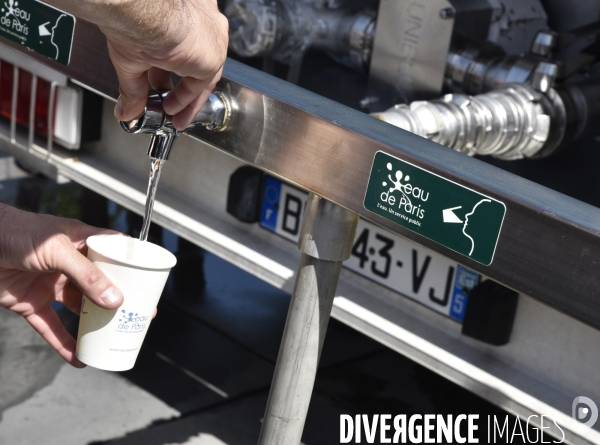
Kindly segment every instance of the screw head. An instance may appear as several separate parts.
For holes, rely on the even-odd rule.
[[[447,7],[449,8],[444,8],[440,10],[439,14],[440,18],[445,20],[448,19],[452,19],[454,18],[456,14],[456,10],[451,7]]]

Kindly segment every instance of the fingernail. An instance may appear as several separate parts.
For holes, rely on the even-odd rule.
[[[122,298],[122,294],[119,290],[114,287],[111,287],[107,289],[101,294],[100,299],[103,303],[107,305],[111,305],[115,303],[121,299]]]
[[[120,120],[123,114],[123,106],[120,96],[114,110],[115,117],[119,118]]]

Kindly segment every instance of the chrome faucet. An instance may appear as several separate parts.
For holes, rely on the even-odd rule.
[[[152,134],[148,154],[153,160],[164,161],[168,160],[174,143],[180,134],[199,126],[212,130],[220,130],[225,127],[229,119],[229,109],[227,101],[220,92],[212,93],[205,104],[198,113],[186,130],[180,131],[173,126],[171,116],[166,114],[163,109],[163,100],[169,92],[162,92],[153,91],[149,95],[147,104],[143,114],[139,118],[129,121],[120,121],[121,127],[130,134]]]

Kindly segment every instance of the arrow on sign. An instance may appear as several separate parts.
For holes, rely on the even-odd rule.
[[[452,211],[463,208],[461,207],[463,206],[460,206],[456,207],[443,210],[443,219],[444,223],[462,223],[463,221],[458,218],[458,216]]]
[[[40,37],[45,36],[50,36],[51,34],[47,28],[46,29],[46,25],[50,24],[50,22],[47,22],[39,26],[39,33]]]

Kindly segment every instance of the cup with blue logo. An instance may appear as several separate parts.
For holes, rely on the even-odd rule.
[[[124,371],[133,368],[170,271],[176,264],[176,257],[165,249],[154,244],[119,235],[96,235],[87,239],[88,257],[124,294],[124,303],[118,309],[108,310],[99,307],[84,296],[81,311],[76,354],[78,359],[89,366],[110,371]]]

